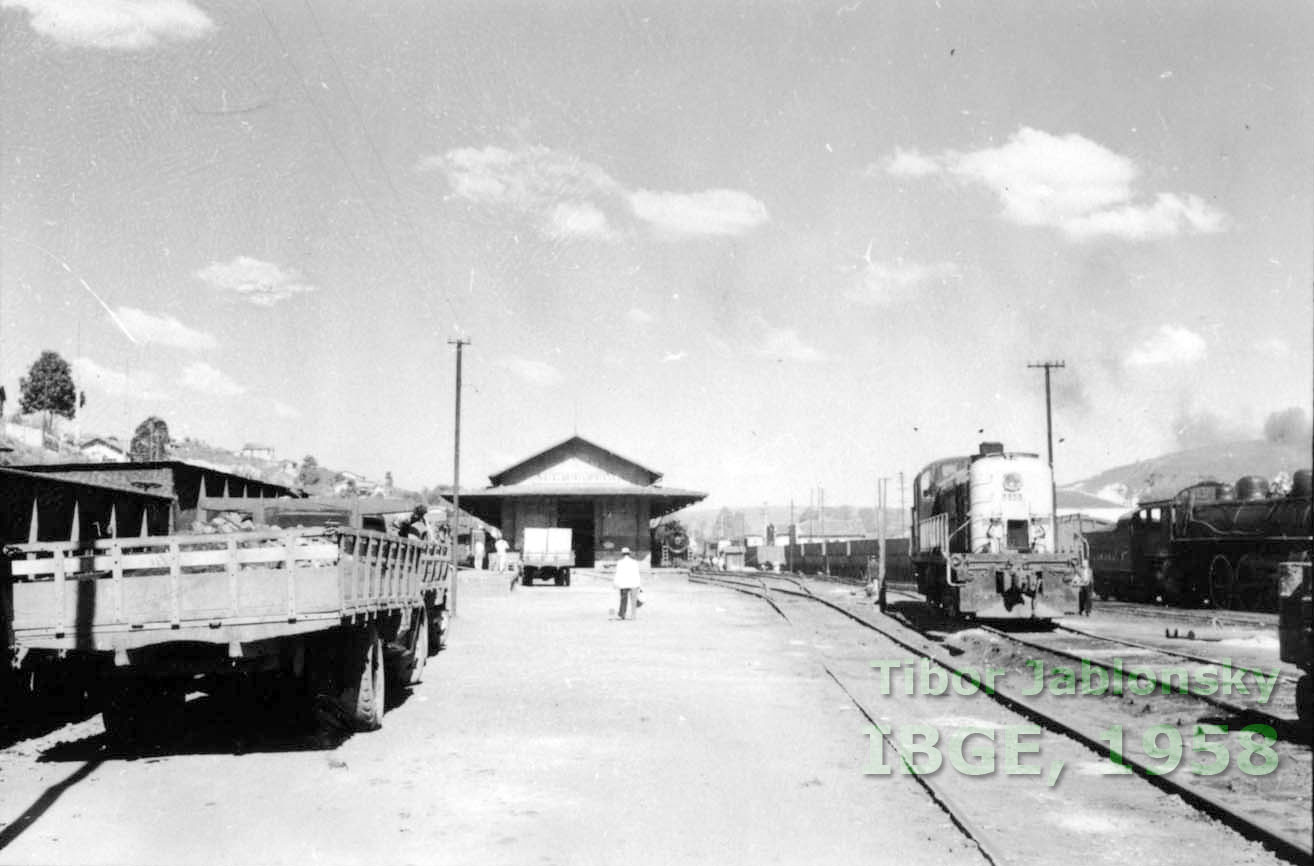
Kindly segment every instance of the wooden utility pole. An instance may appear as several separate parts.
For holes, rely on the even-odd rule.
[[[885,600],[886,570],[887,558],[886,551],[887,541],[886,518],[887,494],[888,477],[881,477],[878,483],[878,505],[877,520],[879,544],[878,552],[877,589],[877,605],[884,612],[886,604]]]
[[[459,569],[458,552],[460,509],[460,447],[462,368],[463,347],[470,344],[470,340],[458,338],[447,342],[456,346],[455,413],[454,432],[453,508],[450,522],[451,528],[450,549],[452,582],[449,603],[449,612],[451,616],[456,617],[457,599],[457,587],[459,583]]]
[[[1027,364],[1028,368],[1043,369],[1045,377],[1046,413],[1047,428],[1048,462],[1051,475],[1051,517],[1050,538],[1051,550],[1057,550],[1057,513],[1056,484],[1054,476],[1051,389],[1051,369],[1065,369],[1065,361],[1045,361]]]

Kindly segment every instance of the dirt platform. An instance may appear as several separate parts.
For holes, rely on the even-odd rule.
[[[979,856],[907,777],[866,777],[861,772],[868,746],[861,718],[786,624],[760,602],[668,578],[651,579],[638,621],[615,620],[616,595],[604,580],[583,574],[572,587],[508,587],[495,575],[465,574],[451,648],[430,662],[425,681],[388,714],[381,732],[358,735],[329,750],[273,737],[189,744],[162,755],[124,757],[104,753],[94,717],[0,752],[0,862],[9,863],[708,863],[868,863],[882,851],[909,863],[979,862]]]

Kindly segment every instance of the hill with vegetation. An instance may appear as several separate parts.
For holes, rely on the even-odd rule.
[[[1283,473],[1291,476],[1296,470],[1311,468],[1311,445],[1309,441],[1270,441],[1261,439],[1200,446],[1114,467],[1064,488],[1075,490],[1126,503],[1171,497],[1184,488],[1202,481],[1219,481],[1233,483],[1242,476],[1255,475],[1271,479]]]

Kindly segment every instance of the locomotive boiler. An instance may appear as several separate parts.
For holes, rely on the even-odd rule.
[[[916,585],[929,601],[954,615],[987,619],[1021,619],[1046,620],[1079,612],[1081,588],[1089,583],[1089,570],[1081,553],[1056,553],[1052,520],[1053,491],[1051,470],[1037,454],[1006,452],[1000,443],[982,443],[977,455],[945,459],[929,464],[914,478],[911,556]]]
[[[1167,604],[1276,611],[1282,571],[1286,563],[1309,562],[1314,533],[1311,522],[1311,471],[1297,471],[1290,492],[1270,491],[1263,478],[1248,475],[1233,485],[1210,481],[1186,487],[1173,498],[1142,503],[1111,531],[1087,534],[1095,576],[1095,590],[1101,596],[1138,601],[1161,601]]]

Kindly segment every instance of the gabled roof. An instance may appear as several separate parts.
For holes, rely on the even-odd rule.
[[[577,435],[575,435],[498,472],[489,476],[490,484],[495,487],[503,485],[508,477],[513,476],[533,463],[548,463],[558,454],[566,455],[593,452],[624,463],[648,476],[647,484],[654,484],[661,478],[662,474]]]

